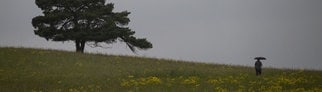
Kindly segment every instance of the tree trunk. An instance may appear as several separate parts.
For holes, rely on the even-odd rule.
[[[86,41],[80,40],[76,40],[75,43],[76,48],[76,52],[83,53],[84,53],[84,49]]]

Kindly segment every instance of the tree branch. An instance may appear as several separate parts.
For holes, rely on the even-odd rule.
[[[97,48],[98,47],[106,49],[110,48],[112,47],[107,47],[103,46],[98,43],[92,43],[94,44],[88,43],[85,44],[92,48]]]

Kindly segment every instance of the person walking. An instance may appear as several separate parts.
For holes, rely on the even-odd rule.
[[[254,59],[258,61],[255,62],[255,66],[256,76],[257,76],[261,75],[262,71],[261,67],[262,69],[262,62],[259,60],[266,60],[266,58],[264,57],[256,57]]]
[[[258,59],[255,63],[256,76],[262,75],[261,74],[261,72],[262,68],[261,70],[262,65],[261,61]]]

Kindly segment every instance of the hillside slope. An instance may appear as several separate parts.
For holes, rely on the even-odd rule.
[[[209,64],[157,59],[136,57],[107,55],[89,54],[84,54],[71,52],[21,48],[0,48],[0,92],[213,92],[238,91],[242,92],[263,91],[270,91],[274,92],[283,91],[290,91],[295,92],[310,91],[315,92],[322,91],[322,71],[295,70],[267,69],[263,69],[263,76],[255,76],[253,67],[234,66],[215,64]]]

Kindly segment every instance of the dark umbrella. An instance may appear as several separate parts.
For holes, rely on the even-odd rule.
[[[254,59],[259,61],[262,60],[266,60],[266,58],[264,57],[255,57]]]

